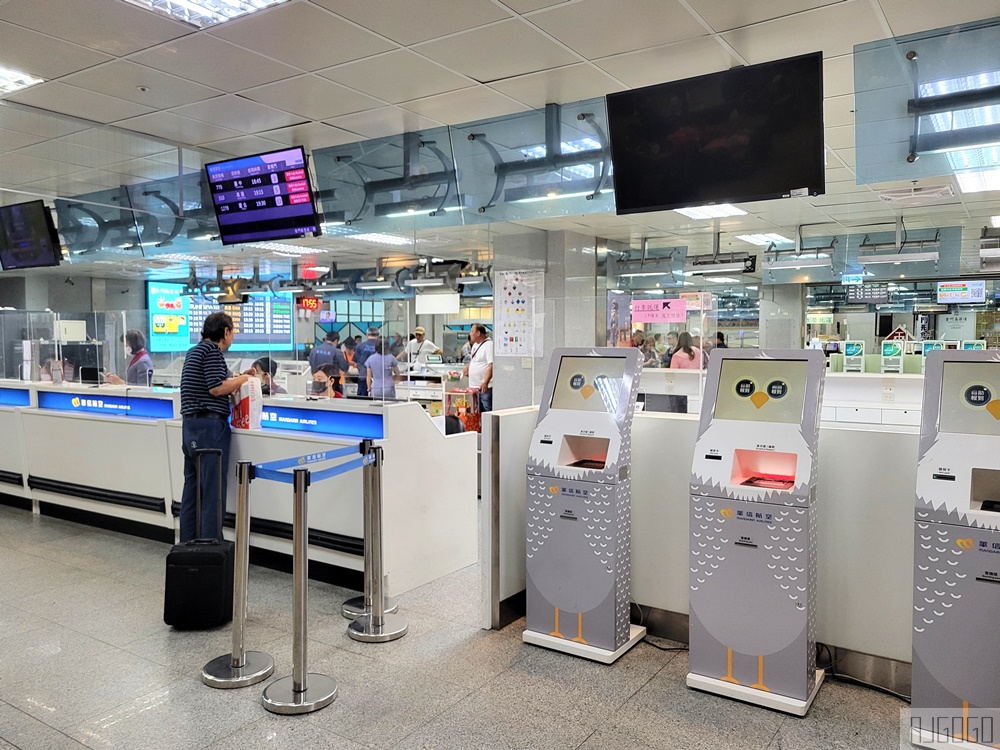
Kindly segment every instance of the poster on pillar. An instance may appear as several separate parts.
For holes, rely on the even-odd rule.
[[[494,290],[494,325],[495,351],[496,356],[539,357],[544,356],[543,336],[544,306],[544,271],[537,270],[499,271]]]
[[[607,347],[631,347],[631,328],[630,323],[632,295],[627,292],[608,290],[607,295],[607,308],[608,312],[607,325]]]

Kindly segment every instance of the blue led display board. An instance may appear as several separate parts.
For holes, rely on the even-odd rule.
[[[66,393],[45,391],[39,391],[38,396],[38,409],[146,419],[174,419],[173,404],[171,400],[136,397],[124,397],[93,394]]]
[[[264,405],[261,420],[262,428],[267,429],[309,432],[349,437],[379,439],[384,437],[383,419],[381,414],[310,409]]]
[[[0,405],[5,406],[28,406],[30,403],[30,394],[27,389],[11,388],[0,388]]]

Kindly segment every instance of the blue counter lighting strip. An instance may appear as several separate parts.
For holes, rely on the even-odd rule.
[[[101,395],[97,392],[91,393],[71,393],[38,391],[38,409],[144,419],[174,419],[174,405],[172,400]]]
[[[316,463],[359,454],[359,446],[349,446],[341,449],[327,451],[262,463],[255,466],[256,470],[276,470]]]
[[[299,431],[360,438],[381,439],[385,436],[381,414],[320,409],[306,409],[290,407],[265,405],[262,411],[262,428],[266,430],[280,430]]]
[[[255,468],[255,478],[263,479],[291,484],[293,483],[294,479],[293,474],[290,474],[268,469]]]
[[[346,462],[330,468],[311,473],[311,482],[317,483],[338,475],[343,474],[366,465],[370,460],[370,456],[365,456],[354,460]]]
[[[0,405],[7,406],[26,406],[30,405],[30,393],[27,389],[11,388],[0,388]]]

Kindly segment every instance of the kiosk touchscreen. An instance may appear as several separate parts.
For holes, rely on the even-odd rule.
[[[915,353],[918,353],[922,354],[923,358],[921,362],[921,369],[922,373],[926,371],[927,356],[933,351],[946,350],[947,348],[946,342],[942,340],[926,340],[922,342],[922,349],[918,352],[915,349]]]
[[[996,625],[1000,620],[1000,351],[950,350],[933,352],[927,356],[916,481],[911,741],[920,747],[995,747],[1000,741],[1000,652]]]
[[[882,373],[902,373],[903,369],[904,341],[900,339],[886,339],[881,344],[881,365],[880,369]]]
[[[987,350],[987,342],[984,340],[963,340],[960,348],[963,350]]]
[[[865,372],[865,346],[864,341],[845,341],[843,346],[844,356],[844,372]]]
[[[816,538],[815,499],[818,435],[825,367],[824,354],[810,350],[768,351],[718,349],[710,359],[692,470],[690,509],[690,670],[686,683],[691,687],[801,716],[807,712],[824,677],[815,662],[815,572]]]
[[[553,354],[527,461],[526,622],[523,641],[610,664],[644,636],[646,628],[630,625],[630,506],[631,426],[642,365],[638,349],[614,348],[556,349]]]

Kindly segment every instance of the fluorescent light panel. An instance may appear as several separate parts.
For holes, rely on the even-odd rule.
[[[896,264],[916,262],[937,262],[939,258],[939,252],[928,252],[924,253],[905,253],[874,255],[858,255],[858,262],[863,265],[884,264]]]
[[[413,278],[404,280],[404,285],[408,287],[425,287],[444,286],[444,280],[440,278]]]
[[[708,264],[686,268],[686,276],[734,273],[743,273],[745,267],[743,261],[738,262],[717,264]]]
[[[212,26],[286,1],[284,0],[126,0],[132,4],[163,14],[200,28]]]
[[[485,282],[485,277],[478,275],[471,275],[462,277],[458,278],[458,283],[461,284],[473,285],[483,283]]]
[[[960,172],[955,175],[962,193],[971,193],[991,191],[1000,191],[1000,169],[990,169],[970,172]]]
[[[832,267],[832,261],[830,257],[819,256],[821,257],[797,258],[781,258],[773,260],[765,260],[762,265],[765,270],[791,269],[795,270],[803,268]]]
[[[697,207],[675,209],[675,212],[679,213],[689,218],[697,220],[708,220],[716,218],[722,218],[740,215],[746,215],[746,212],[730,204],[720,204]]]
[[[393,287],[393,283],[389,281],[369,281],[365,282],[359,282],[356,287],[363,290],[384,289],[389,289]]]
[[[993,228],[1000,228],[1000,215],[996,216],[992,216],[990,220]]]
[[[771,233],[759,234],[737,235],[737,239],[759,246],[765,246],[771,243],[782,243],[789,244],[794,241],[779,234]]]
[[[4,67],[0,67],[0,95],[9,94],[28,87],[45,82],[41,79],[35,78],[25,73]]]

